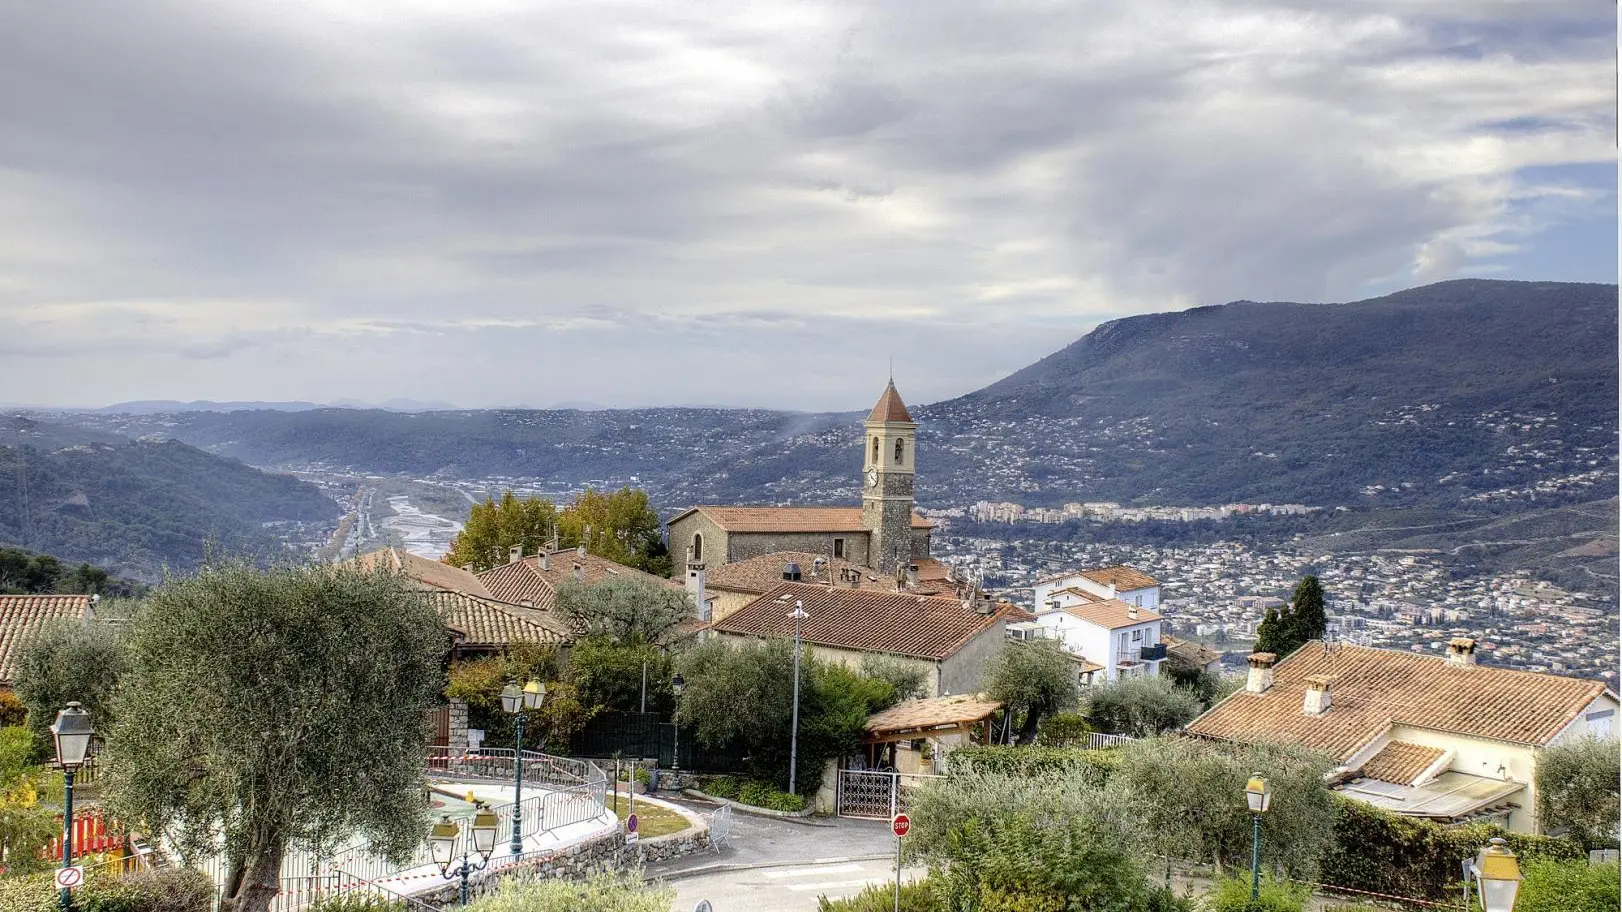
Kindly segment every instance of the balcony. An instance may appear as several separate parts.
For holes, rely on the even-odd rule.
[[[1167,646],[1163,643],[1159,643],[1151,646],[1141,646],[1139,649],[1139,659],[1146,662],[1155,661],[1161,661],[1165,659],[1167,654]]]

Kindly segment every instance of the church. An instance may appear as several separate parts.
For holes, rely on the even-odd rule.
[[[670,551],[678,555],[686,552],[689,564],[720,566],[782,552],[810,553],[875,569],[892,578],[930,557],[931,524],[913,511],[917,427],[891,380],[865,421],[861,507],[694,506],[668,521]]]

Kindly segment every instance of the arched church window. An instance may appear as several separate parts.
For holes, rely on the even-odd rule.
[[[879,462],[880,456],[880,443],[879,438],[875,436],[872,440],[872,453],[871,462],[875,464]]]
[[[899,464],[903,462],[904,439],[898,438],[895,442],[895,453],[894,458],[896,463]]]
[[[703,540],[701,534],[695,533],[693,537],[692,546],[692,560],[698,561],[703,559]]]

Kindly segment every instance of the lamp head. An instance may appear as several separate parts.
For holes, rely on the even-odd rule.
[[[515,714],[520,711],[523,694],[516,684],[509,683],[502,689],[500,697],[503,711],[510,714]]]
[[[1502,838],[1493,838],[1477,857],[1474,872],[1479,896],[1486,912],[1512,912],[1522,878],[1516,855],[1510,851]]]
[[[1271,791],[1270,782],[1258,773],[1253,773],[1246,786],[1246,794],[1247,802],[1250,812],[1254,814],[1266,813],[1270,809]]]
[[[69,702],[65,708],[59,712],[50,728],[55,744],[58,762],[66,769],[75,769],[83,764],[87,756],[94,731],[87,711],[77,702]]]
[[[540,707],[544,699],[545,693],[545,685],[537,679],[531,679],[523,689],[523,701],[526,709],[534,709]]]
[[[446,816],[442,816],[441,821],[432,826],[429,839],[432,859],[443,871],[449,867],[454,855],[457,838],[459,834],[459,827]]]
[[[679,672],[673,676],[671,683],[673,693],[679,697],[683,692],[685,681]]]
[[[487,857],[492,853],[496,838],[498,826],[498,819],[496,813],[482,806],[474,816],[472,824],[472,837],[475,851],[481,855]]]

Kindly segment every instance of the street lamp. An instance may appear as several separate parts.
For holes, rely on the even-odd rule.
[[[450,868],[455,855],[460,828],[446,816],[432,827],[430,837],[431,856],[444,878],[448,880],[460,877],[460,905],[467,906],[469,899],[469,877],[472,872],[483,870],[488,864],[493,851],[498,823],[497,815],[480,804],[471,825],[472,851],[481,857],[476,864],[470,860],[469,845],[463,842],[461,861],[454,872]]]
[[[673,677],[671,683],[672,690],[675,697],[675,710],[672,717],[673,725],[673,757],[672,772],[679,772],[679,700],[684,688],[684,679],[678,671]]]
[[[1259,773],[1253,773],[1246,786],[1246,796],[1248,808],[1253,818],[1252,879],[1251,905],[1258,903],[1259,896],[1260,847],[1261,839],[1261,816],[1270,809],[1271,789],[1269,782]]]
[[[791,795],[797,794],[796,788],[797,768],[797,734],[799,710],[800,662],[802,647],[802,621],[809,616],[803,609],[803,602],[797,599],[789,616],[795,623],[795,644],[793,674],[793,700],[791,730],[791,748],[788,790]]]
[[[515,858],[522,855],[521,813],[523,768],[522,745],[526,710],[539,708],[544,700],[545,690],[544,684],[537,680],[532,679],[520,689],[515,683],[510,683],[501,691],[501,703],[504,711],[515,716],[516,726],[514,751],[515,755],[515,797],[513,807],[513,823],[510,844],[511,853]]]
[[[86,760],[94,730],[87,711],[77,702],[70,702],[59,712],[50,728],[55,744],[57,760],[64,770],[64,828],[62,868],[71,867],[73,857],[73,801],[75,772]],[[63,910],[71,910],[71,891],[63,887],[60,891],[60,905]]]
[[[1522,879],[1516,855],[1506,847],[1505,839],[1494,837],[1475,859],[1468,859],[1463,863],[1466,874],[1465,889],[1466,908],[1470,908],[1469,895],[1470,879],[1474,880],[1479,901],[1485,912],[1512,912]]]

